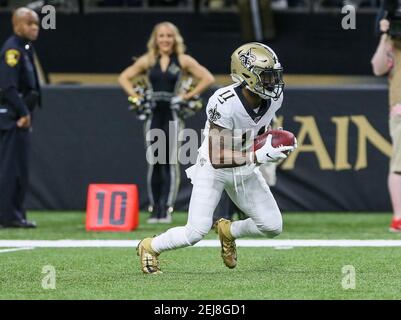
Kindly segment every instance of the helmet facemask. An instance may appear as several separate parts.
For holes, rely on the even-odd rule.
[[[280,98],[284,88],[283,75],[283,69],[276,55],[272,49],[267,46],[260,43],[253,42],[251,43],[245,44],[235,50],[231,57],[231,76],[234,82],[240,83],[246,87],[247,89],[265,100],[272,99],[276,101]]]
[[[257,94],[263,99],[268,99],[270,98],[274,100],[278,100],[281,95],[283,91],[284,86],[283,75],[283,68],[280,66],[272,68],[265,69],[255,66],[250,70],[256,76],[257,82],[254,87],[252,91]]]

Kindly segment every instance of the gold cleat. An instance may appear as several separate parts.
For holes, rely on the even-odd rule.
[[[226,219],[222,218],[216,222],[215,227],[216,232],[218,233],[221,244],[221,256],[225,265],[231,269],[236,267],[237,263],[237,256],[235,240],[231,233],[230,229],[232,222]]]
[[[139,243],[136,250],[137,250],[137,255],[140,256],[141,262],[141,269],[143,273],[148,274],[158,274],[162,273],[161,269],[160,268],[160,263],[158,258],[159,254],[155,253],[151,247],[151,244],[152,238],[146,238],[139,242]]]

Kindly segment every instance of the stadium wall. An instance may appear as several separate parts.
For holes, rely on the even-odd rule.
[[[390,149],[387,119],[387,95],[385,86],[322,88],[293,87],[286,89],[284,103],[279,112],[279,119],[284,127],[297,135],[300,147],[278,170],[278,183],[273,189],[281,209],[295,211],[390,211],[390,203],[386,183]],[[141,207],[145,208],[148,202],[146,194],[146,168],[142,124],[128,109],[125,96],[118,87],[49,86],[44,89],[43,108],[37,111],[34,123],[31,163],[31,184],[27,204],[30,209],[43,210],[83,210],[86,205],[87,186],[91,183],[134,183],[139,186]],[[186,210],[192,188],[183,171],[187,166],[182,167],[182,182],[176,208]],[[187,127],[196,129],[200,135],[206,119],[205,113],[201,112],[187,121]],[[209,91],[203,98],[208,99]]]

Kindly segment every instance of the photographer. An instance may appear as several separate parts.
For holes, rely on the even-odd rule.
[[[390,108],[389,117],[390,134],[392,139],[393,147],[390,166],[390,170],[388,178],[388,185],[393,208],[393,218],[390,227],[390,231],[395,232],[401,232],[401,32],[398,32],[398,26],[401,25],[401,19],[395,19],[396,9],[389,14],[385,13],[385,19],[380,19],[380,26],[381,36],[379,44],[371,62],[373,67],[373,73],[377,76],[388,74],[389,86],[389,104]],[[391,17],[389,21],[386,16]]]

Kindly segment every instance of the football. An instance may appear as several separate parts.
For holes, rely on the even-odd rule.
[[[265,143],[268,135],[272,133],[272,145],[273,147],[286,146],[294,146],[295,142],[295,138],[294,134],[288,131],[284,130],[269,130],[264,133],[256,137],[254,140],[253,150],[255,151],[261,148]]]

